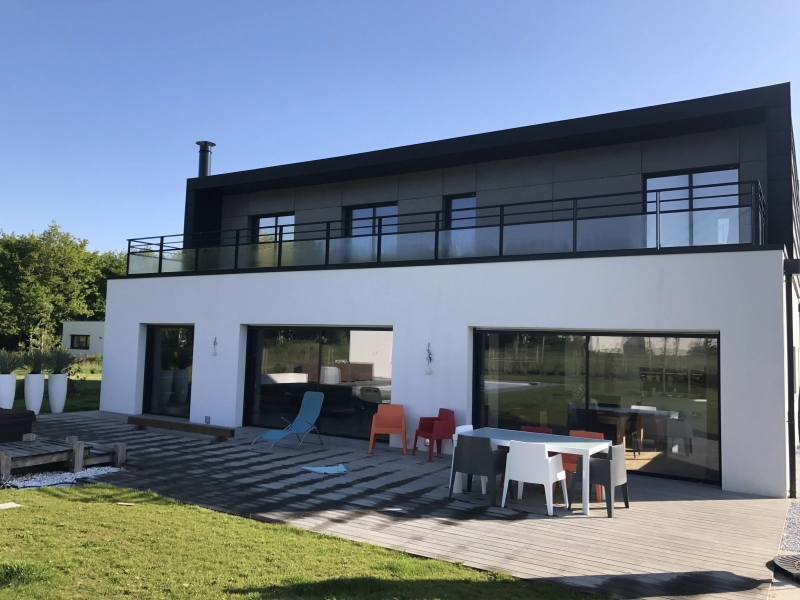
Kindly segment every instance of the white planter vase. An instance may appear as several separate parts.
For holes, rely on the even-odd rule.
[[[68,374],[50,374],[48,378],[48,394],[51,413],[59,413],[63,412],[66,400],[68,379]]]
[[[178,404],[185,404],[187,399],[189,383],[189,376],[188,369],[180,369],[174,372],[174,386],[176,398]]]
[[[44,374],[29,374],[25,374],[24,385],[24,392],[26,409],[33,411],[37,415],[40,413],[44,390]]]
[[[11,409],[15,398],[16,380],[16,375],[12,374],[0,374],[0,408],[7,409]]]

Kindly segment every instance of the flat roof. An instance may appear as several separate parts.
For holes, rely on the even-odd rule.
[[[242,193],[391,175],[407,172],[429,170],[497,160],[669,137],[763,123],[769,107],[790,105],[790,83],[775,85],[660,105],[441,140],[343,156],[189,179],[186,184],[189,190],[215,190],[224,194]]]

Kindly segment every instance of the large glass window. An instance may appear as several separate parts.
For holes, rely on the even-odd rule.
[[[154,414],[183,417],[189,417],[193,358],[193,327],[189,326],[148,326],[147,338],[144,407],[144,412]]]
[[[307,391],[322,391],[325,395],[322,412],[318,425],[321,434],[368,439],[372,420],[378,404],[391,402],[392,330],[367,330],[342,327],[320,328],[296,327],[251,327],[248,333],[247,382],[244,419],[245,424],[273,428],[283,428],[286,424],[285,419],[292,420],[299,410],[303,395]]]
[[[579,335],[537,331],[503,332],[480,331],[475,336],[476,383],[473,422],[480,425],[514,429],[527,425],[547,427],[557,434],[568,434],[571,429],[582,429],[603,433],[605,438],[626,446],[628,470],[638,472],[713,482],[720,482],[719,375],[719,342],[717,336],[696,336],[676,334],[654,336],[628,335]]]
[[[648,177],[646,181],[647,197],[647,247],[673,247],[748,243],[752,240],[751,227],[751,209],[750,205],[740,206],[739,181],[739,169],[732,168],[705,172],[653,177]],[[745,194],[746,201],[750,203],[750,194]]]

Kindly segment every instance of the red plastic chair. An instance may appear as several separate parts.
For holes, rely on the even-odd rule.
[[[429,461],[432,461],[434,441],[437,443],[437,451],[441,456],[442,448],[442,440],[451,440],[455,432],[455,416],[452,410],[444,409],[440,409],[437,417],[424,417],[420,418],[418,427],[415,433],[412,455],[415,455],[418,439],[420,438],[429,440]]]
[[[577,470],[578,455],[562,453],[562,461],[563,467],[567,474],[567,481],[571,477],[571,473]],[[604,435],[602,433],[583,430],[570,430],[569,435],[573,437],[577,437],[595,439],[604,439]],[[602,501],[602,488],[600,485],[596,485],[596,497],[597,501]],[[576,475],[580,477],[581,473]]]
[[[552,434],[554,432],[551,428],[539,426],[521,426],[520,429],[521,431],[528,432],[548,434]]]

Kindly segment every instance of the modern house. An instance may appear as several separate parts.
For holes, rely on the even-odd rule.
[[[324,434],[366,439],[378,402],[403,403],[411,433],[419,417],[434,415],[441,406],[455,410],[458,424],[515,428],[530,423],[559,433],[588,428],[627,445],[630,471],[720,484],[724,489],[780,497],[793,493],[798,322],[798,184],[790,108],[790,85],[784,84],[682,102],[334,158],[210,176],[210,142],[200,142],[200,176],[188,180],[183,233],[129,240],[128,276],[109,282],[101,409],[123,413],[167,415],[213,425],[283,427],[281,417],[293,418],[305,389],[325,391],[320,430]]]
[[[104,346],[103,340],[105,323],[102,321],[67,321],[63,323],[62,336],[62,345],[69,350],[72,355],[94,355],[103,354]]]

